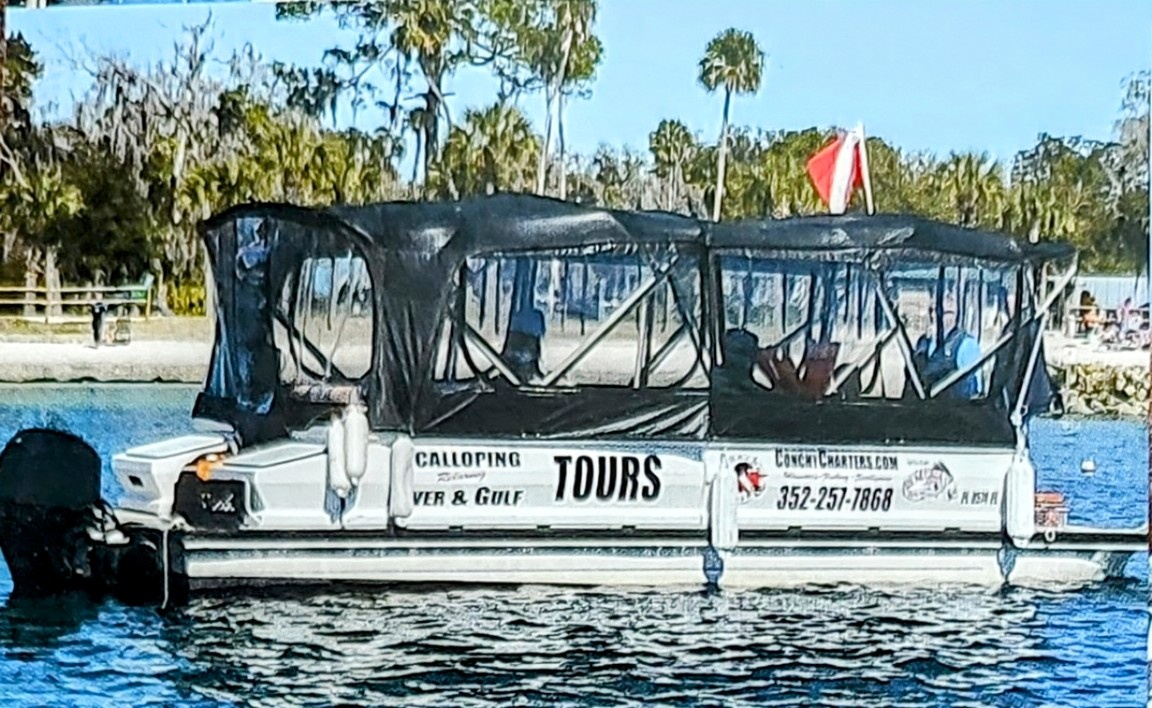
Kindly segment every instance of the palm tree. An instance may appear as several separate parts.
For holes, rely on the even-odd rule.
[[[596,0],[558,0],[551,9],[552,15],[551,22],[544,30],[533,35],[529,49],[534,70],[544,84],[546,110],[544,143],[539,155],[536,190],[540,194],[544,194],[554,115],[557,127],[560,152],[560,198],[566,198],[566,180],[563,123],[563,95],[571,86],[590,79],[600,58],[601,51],[600,42],[591,34],[597,13]]]
[[[723,87],[724,101],[722,127],[718,156],[716,192],[713,207],[713,220],[719,222],[723,192],[731,97],[733,93],[755,93],[760,87],[764,62],[764,54],[750,32],[729,28],[710,41],[699,64],[699,81],[710,93]]]
[[[979,225],[997,226],[1001,224],[982,223],[987,219],[993,219],[1001,214],[1006,198],[1000,177],[1001,169],[999,164],[985,153],[976,154],[970,153],[954,154],[942,166],[941,185],[946,202],[951,208],[946,218],[961,226],[968,227]]]
[[[490,194],[502,190],[522,190],[530,179],[539,144],[527,118],[514,106],[498,103],[481,110],[471,109],[465,113],[463,123],[452,128],[445,143],[441,159],[432,171],[433,182],[443,193],[453,184],[462,195],[486,193]]]
[[[425,178],[439,154],[440,142],[440,119],[442,114],[450,129],[452,122],[443,91],[445,82],[451,75],[460,57],[450,51],[452,42],[458,36],[465,9],[462,3],[445,0],[395,0],[389,3],[359,3],[349,4],[352,13],[362,14],[366,22],[376,30],[389,23],[393,28],[390,36],[391,44],[405,64],[416,63],[426,84],[419,120],[413,121],[412,127],[418,131],[418,139],[423,152],[422,164]]]
[[[656,176],[663,182],[662,186],[665,192],[666,208],[673,210],[679,208],[685,185],[685,172],[697,149],[695,138],[681,120],[661,120],[657,128],[649,137],[649,149],[653,158]]]

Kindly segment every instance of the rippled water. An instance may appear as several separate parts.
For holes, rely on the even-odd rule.
[[[512,590],[429,587],[320,594],[202,598],[168,616],[109,603],[98,606],[54,600],[28,604],[6,601],[11,585],[5,569],[0,579],[0,706],[204,705],[574,705],[1055,705],[1142,706],[1148,701],[1146,559],[1131,562],[1126,579],[1073,593],[946,588],[879,591],[853,587],[766,592],[616,592],[529,587]],[[1146,514],[1146,431],[1142,425],[1120,422],[1042,421],[1032,436],[1041,485],[1072,494],[1074,521],[1112,525],[1140,524]],[[0,440],[22,426],[50,424],[69,427],[90,440],[102,454],[185,430],[194,390],[182,387],[0,388]],[[1093,457],[1100,471],[1089,478],[1078,471],[1083,458]]]

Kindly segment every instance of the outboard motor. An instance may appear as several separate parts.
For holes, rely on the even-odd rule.
[[[100,496],[102,464],[98,453],[81,438],[66,432],[44,429],[29,429],[18,432],[0,453],[0,549],[14,581],[13,596],[37,596],[81,592],[97,597],[110,593],[128,604],[167,604],[186,600],[186,579],[172,565],[182,559],[172,550],[181,546],[175,535],[137,526],[121,526]]]
[[[29,429],[16,434],[0,454],[0,548],[14,580],[14,594],[51,594],[80,590],[98,592],[100,583],[94,570],[89,529],[97,525],[96,510],[101,503],[100,492],[101,462],[98,454],[83,440],[68,433],[43,429]]]

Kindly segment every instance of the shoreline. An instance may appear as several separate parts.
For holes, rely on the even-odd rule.
[[[57,387],[119,385],[202,387],[205,379],[215,336],[208,318],[155,318],[148,322],[133,322],[133,340],[126,344],[94,347],[88,332],[81,326],[36,332],[22,327],[0,329],[0,386]],[[1044,334],[1048,368],[1056,374],[1065,395],[1066,415],[1090,418],[1148,419],[1150,378],[1149,351],[1107,351],[1096,348],[1081,340],[1070,340],[1052,332]]]

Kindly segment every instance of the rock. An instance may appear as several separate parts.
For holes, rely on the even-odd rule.
[[[1082,363],[1055,367],[1054,378],[1059,384],[1064,394],[1066,411],[1072,414],[1102,415],[1113,417],[1147,417],[1149,409],[1150,374],[1147,368],[1128,366],[1123,367]]]

